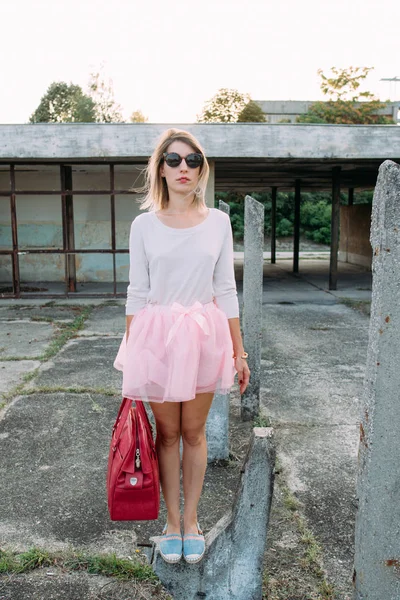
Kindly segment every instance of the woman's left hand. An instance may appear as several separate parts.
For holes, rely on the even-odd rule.
[[[246,359],[240,357],[235,358],[235,367],[238,373],[238,380],[240,391],[241,396],[245,391],[249,382],[250,374],[250,370],[247,363]]]

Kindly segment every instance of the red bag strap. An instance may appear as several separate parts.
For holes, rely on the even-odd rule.
[[[119,408],[119,410],[116,419],[116,423],[118,422],[124,410],[129,410],[128,408],[128,404],[131,405],[132,401],[132,400],[125,397],[124,397]]]
[[[141,417],[146,419],[147,417],[147,413],[145,409],[142,401],[138,399],[135,399],[135,403],[139,413],[140,413]]]
[[[119,408],[119,409],[112,431],[112,437],[114,437],[114,435],[118,427],[120,421],[123,417],[125,415],[129,412],[130,409],[132,404],[132,400],[124,397]]]
[[[135,403],[137,408],[139,420],[140,421],[144,424],[148,431],[151,437],[153,436],[153,431],[152,426],[146,411],[143,401],[139,400],[140,399],[135,399]]]

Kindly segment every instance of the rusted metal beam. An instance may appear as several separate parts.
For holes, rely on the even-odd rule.
[[[112,190],[110,196],[111,222],[111,246],[113,253],[112,252],[113,275],[113,293],[116,294],[116,263],[115,248],[116,244],[115,225],[115,193],[113,192],[115,183],[114,165],[110,163],[110,189]]]
[[[27,249],[19,252],[20,256],[22,254],[63,254],[69,255],[77,254],[86,253],[90,254],[103,253],[113,254],[111,253],[129,253],[129,249],[114,249],[116,250],[108,249],[75,249],[71,250],[57,249]],[[0,250],[0,254],[12,254],[12,250]]]
[[[294,218],[294,228],[293,251],[293,273],[299,273],[299,253],[300,231],[300,216],[301,194],[301,180],[296,178],[295,185],[295,195]]]
[[[277,188],[275,185],[272,189],[272,194],[271,217],[271,264],[276,264],[276,210],[277,192]]]
[[[42,191],[34,190],[30,191],[24,190],[16,190],[16,195],[26,196],[27,195],[35,195],[46,196],[50,195],[55,196],[81,195],[85,195],[89,196],[94,195],[108,195],[112,193],[116,195],[135,195],[138,193],[130,190],[115,190],[111,189],[101,190],[95,190],[91,189],[83,190],[74,190],[65,188],[65,190],[46,190]],[[0,192],[0,195],[8,196],[10,192]]]
[[[340,179],[341,173],[341,167],[334,167],[332,170],[332,206],[331,229],[331,241],[330,260],[329,283],[329,290],[337,290],[338,266],[339,234],[340,210],[340,187],[341,183]]]
[[[12,240],[12,263],[13,285],[13,293],[15,298],[20,298],[20,278],[19,263],[18,244],[17,221],[16,206],[15,183],[15,168],[12,163],[10,166],[10,192],[11,190],[10,199],[11,222]]]
[[[71,293],[48,294],[42,293],[35,293],[25,292],[19,297],[24,298],[35,299],[33,298],[46,299],[78,298],[126,298],[126,292],[118,292],[117,294],[111,293],[81,293],[83,292]],[[9,299],[10,297],[13,298],[14,296],[6,295],[8,296],[0,296]]]
[[[61,164],[60,169],[61,185],[62,193],[63,233],[63,244],[65,250],[75,250],[74,229],[73,206],[73,196],[71,192],[66,192],[72,190],[73,185],[72,182],[72,167]],[[67,292],[77,292],[76,281],[76,267],[75,254],[67,254],[66,255],[65,269]]]
[[[66,298],[78,295],[81,297],[108,298],[112,297],[121,298],[125,297],[125,292],[117,292],[117,271],[116,254],[129,254],[129,248],[116,248],[116,206],[115,201],[117,195],[134,195],[138,194],[130,189],[115,189],[115,163],[108,164],[103,161],[101,164],[109,168],[110,176],[110,187],[105,190],[73,190],[72,171],[72,165],[57,164],[60,174],[60,190],[18,190],[16,183],[16,163],[11,165],[7,164],[10,175],[10,187],[1,190],[0,196],[10,199],[10,218],[12,234],[12,247],[8,249],[0,249],[0,256],[9,256],[12,263],[12,291],[0,295],[0,297],[27,298]],[[62,218],[62,248],[32,248],[20,251],[18,245],[18,233],[16,204],[19,196],[56,196],[61,198]],[[87,195],[109,195],[110,199],[111,221],[111,249],[91,249],[75,247],[74,228],[73,197]],[[64,256],[65,262],[65,293],[33,293],[28,291],[24,292],[20,281],[19,258],[21,254],[32,255],[55,254]],[[113,262],[113,293],[77,293],[76,270],[75,254],[111,254]],[[5,163],[1,163],[3,174]],[[34,165],[40,168],[41,165]]]

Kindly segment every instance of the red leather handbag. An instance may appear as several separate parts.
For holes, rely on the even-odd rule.
[[[160,491],[158,459],[153,438],[152,427],[142,401],[136,399],[133,407],[131,399],[123,398],[112,432],[112,437],[109,452],[107,475],[107,488],[108,508],[111,520],[115,521],[124,520],[157,520],[160,502]]]

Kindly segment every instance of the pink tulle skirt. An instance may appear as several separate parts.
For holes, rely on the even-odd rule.
[[[123,372],[122,396],[133,400],[138,399],[154,402],[179,402],[191,400],[199,393],[206,392],[228,393],[233,384],[236,372],[233,356],[233,346],[227,317],[214,301],[203,304],[197,301],[190,306],[184,306],[178,302],[168,305],[149,303],[135,314],[130,324],[128,343],[125,332],[113,365],[118,370]]]

